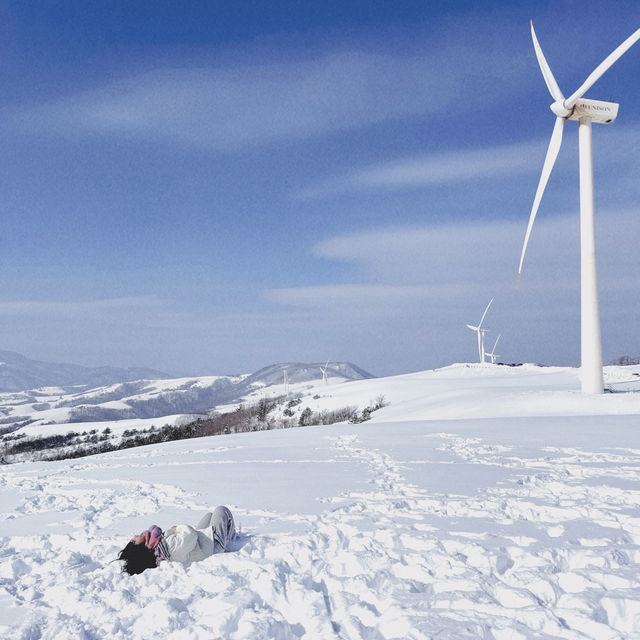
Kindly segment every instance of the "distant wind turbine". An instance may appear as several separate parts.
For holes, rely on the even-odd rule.
[[[284,390],[285,396],[289,396],[289,379],[287,370],[285,369],[283,372],[283,376]]]
[[[584,393],[599,394],[603,392],[602,356],[595,253],[593,169],[592,144],[592,123],[610,123],[616,118],[619,104],[581,98],[603,74],[634,44],[640,39],[639,28],[601,62],[574,93],[565,99],[551,71],[540,46],[531,21],[531,32],[534,48],[543,77],[554,102],[550,107],[556,119],[534,200],[524,241],[518,271],[518,283],[531,231],[543,193],[556,160],[561,145],[564,124],[567,119],[579,121],[580,228],[581,232],[581,367],[582,389]]]
[[[322,373],[322,379],[324,384],[327,385],[328,383],[327,378],[327,374],[328,364],[329,360],[328,359],[324,367],[320,367],[320,369]]]
[[[487,330],[482,328],[482,324],[484,320],[488,310],[492,303],[494,299],[492,298],[487,305],[481,318],[480,323],[476,326],[468,324],[466,325],[470,330],[476,331],[477,335],[478,348],[479,360],[482,364],[485,360],[484,341],[484,334]]]
[[[501,334],[499,334],[497,338],[491,351],[486,353],[486,356],[490,357],[491,361],[492,364],[496,364],[496,359],[501,356],[495,353],[495,352],[497,345],[501,336]]]

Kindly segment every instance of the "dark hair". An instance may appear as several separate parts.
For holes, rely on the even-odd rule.
[[[125,562],[122,571],[130,575],[139,574],[149,568],[153,568],[157,567],[155,555],[153,550],[146,547],[144,543],[136,544],[131,541],[120,552],[117,559]]]

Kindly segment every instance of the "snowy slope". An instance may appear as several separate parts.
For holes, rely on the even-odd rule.
[[[316,401],[339,405],[356,390],[363,403],[383,393],[390,405],[375,413],[371,422],[230,435],[156,445],[71,461],[3,466],[0,482],[0,637],[30,639],[137,638],[343,638],[492,638],[496,639],[563,638],[640,638],[640,393],[619,393],[591,399],[580,396],[575,370],[457,365],[438,371],[326,387],[325,395]],[[176,522],[194,523],[204,510],[219,503],[229,504],[243,529],[234,551],[187,567],[169,563],[135,577],[120,575],[118,563],[109,563],[131,535],[155,522],[165,528]],[[638,370],[628,368],[607,372],[620,380]]]

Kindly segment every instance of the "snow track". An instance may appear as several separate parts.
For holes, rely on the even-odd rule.
[[[231,436],[158,445],[70,462],[5,466],[0,481],[0,636],[26,640],[128,638],[212,639],[423,639],[640,638],[640,439],[631,427],[635,418],[622,416],[569,421],[537,420],[533,436],[526,421],[473,421],[337,426]],[[109,563],[131,535],[154,521],[165,528],[178,521],[195,522],[202,511],[221,502],[229,503],[243,529],[234,551],[188,566],[166,563],[137,577],[122,576],[118,563]],[[621,448],[607,447],[598,427],[605,420]]]

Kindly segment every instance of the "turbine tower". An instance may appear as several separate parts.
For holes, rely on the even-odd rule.
[[[496,364],[496,359],[501,356],[495,353],[495,352],[497,345],[501,336],[501,334],[499,334],[497,338],[491,351],[491,352],[486,353],[486,356],[489,356],[491,360],[491,364]]]
[[[492,298],[486,307],[479,324],[476,326],[468,324],[466,326],[477,333],[478,351],[479,356],[479,360],[482,364],[485,362],[484,335],[487,330],[482,327],[482,324],[489,308],[491,305],[494,299]]]
[[[595,251],[593,169],[592,144],[592,123],[610,123],[617,117],[618,104],[581,98],[603,74],[640,38],[639,28],[601,62],[576,91],[565,99],[554,77],[541,49],[531,21],[531,34],[536,55],[544,80],[554,101],[550,107],[556,119],[535,195],[522,250],[518,272],[518,284],[531,231],[543,193],[556,160],[561,145],[564,124],[567,119],[579,121],[579,155],[581,264],[581,384],[583,393],[603,394],[602,356]]]

